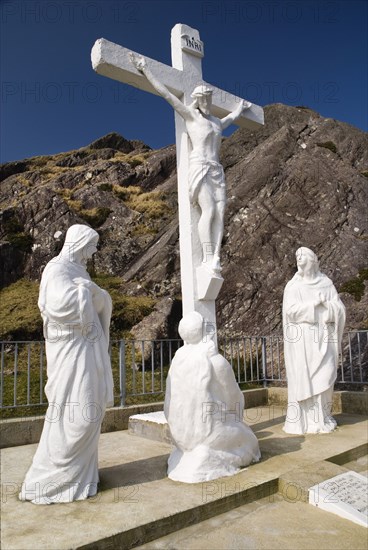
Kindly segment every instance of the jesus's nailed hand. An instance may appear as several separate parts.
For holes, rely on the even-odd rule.
[[[136,68],[139,72],[143,73],[147,65],[144,57],[136,54],[132,52],[129,52],[129,56],[132,63]]]

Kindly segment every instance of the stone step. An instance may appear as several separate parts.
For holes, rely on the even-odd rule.
[[[133,415],[129,417],[128,430],[130,434],[145,438],[170,444],[173,443],[168,424],[163,411],[157,411],[157,412],[138,414]]]
[[[128,428],[130,434],[155,441],[173,444],[173,442],[169,427],[163,411],[149,413],[135,414],[129,417]],[[257,414],[257,410],[248,409],[244,411],[244,419],[247,424],[249,424],[249,419],[253,422]]]
[[[8,550],[24,550],[34,548],[36,535],[38,550],[66,550],[73,548],[96,550],[130,549],[151,541],[248,503],[271,497],[281,489],[289,499],[293,496],[290,492],[299,478],[305,489],[310,481],[300,479],[300,473],[291,475],[294,470],[303,471],[307,466],[311,473],[322,470],[321,461],[341,462],[340,457],[349,462],[363,455],[368,421],[363,417],[341,414],[336,417],[339,427],[333,434],[304,436],[289,436],[282,431],[283,422],[282,409],[275,407],[263,407],[245,411],[246,419],[259,439],[262,455],[260,462],[240,471],[237,475],[199,484],[183,484],[167,479],[167,459],[173,447],[169,444],[131,435],[126,431],[101,434],[99,453],[100,487],[96,497],[83,501],[42,507],[19,501],[17,497],[19,489],[37,446],[27,445],[1,450],[2,503],[1,515],[2,519],[1,544]],[[331,471],[326,465],[325,475],[329,476],[337,472],[334,463]],[[317,480],[311,476],[310,485]]]
[[[154,412],[134,414],[129,417],[128,428],[130,434],[156,441],[164,442],[169,444],[173,444],[173,442],[168,425],[163,410]],[[248,407],[244,411],[244,419],[247,424],[254,422],[254,421],[257,416],[257,411],[262,407],[252,406],[254,402],[264,397],[265,393],[260,394],[258,390],[252,390],[249,392],[243,392],[248,402]],[[279,408],[279,416],[283,415],[283,410]]]

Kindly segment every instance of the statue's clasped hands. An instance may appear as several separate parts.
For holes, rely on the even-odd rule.
[[[318,294],[318,298],[315,304],[316,306],[321,305],[327,308],[328,307],[327,302],[328,301],[324,295],[320,292]]]

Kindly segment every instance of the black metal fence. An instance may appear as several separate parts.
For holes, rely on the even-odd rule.
[[[111,342],[110,351],[115,387],[115,405],[124,406],[128,397],[143,401],[149,396],[164,395],[166,377],[172,358],[179,347],[184,343],[180,340],[120,340]],[[43,389],[47,379],[45,345],[43,341],[9,341],[1,343],[0,400],[0,409],[16,409],[22,407],[37,407],[48,405]],[[286,385],[286,374],[284,362],[284,340],[282,336],[271,335],[257,337],[225,338],[218,341],[219,351],[229,361],[239,384],[258,385]],[[364,385],[368,385],[368,331],[352,331],[344,334],[336,384],[336,388],[360,388]]]

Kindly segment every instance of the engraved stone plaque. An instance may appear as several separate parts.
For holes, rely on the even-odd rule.
[[[362,526],[368,527],[368,478],[353,471],[349,471],[324,481],[314,486],[309,489],[309,503],[325,510],[336,514],[344,518],[354,522]]]

